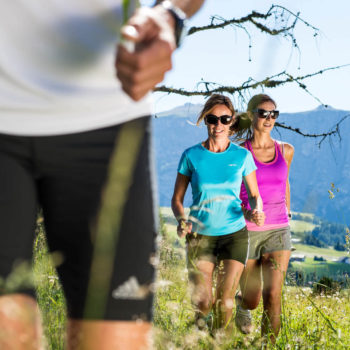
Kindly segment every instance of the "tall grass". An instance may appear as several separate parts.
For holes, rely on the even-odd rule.
[[[41,310],[44,329],[44,333],[46,337],[47,349],[54,350],[60,350],[65,348],[66,309],[64,295],[55,270],[53,262],[54,259],[50,258],[47,252],[47,247],[41,217],[38,220],[36,231],[36,239],[34,245],[34,270],[36,289],[38,302]]]
[[[233,327],[228,332],[218,333],[214,339],[207,331],[199,330],[194,323],[194,311],[191,304],[191,292],[188,281],[185,257],[184,243],[178,240],[174,230],[167,230],[163,223],[159,246],[159,261],[154,310],[154,347],[159,350],[222,349],[260,349],[264,348],[287,349],[350,349],[350,290],[343,290],[325,295],[314,295],[311,288],[292,286],[285,287],[283,292],[282,315],[282,328],[275,347],[270,344],[264,345],[260,335],[260,325],[262,310],[262,304],[252,313],[254,322],[256,326],[252,334],[245,336],[241,334]],[[63,294],[53,267],[48,260],[42,226],[39,222],[37,239],[35,245],[35,273],[38,284],[37,290],[39,304],[42,311],[46,337],[49,344],[47,349],[58,350],[64,349],[65,307]]]

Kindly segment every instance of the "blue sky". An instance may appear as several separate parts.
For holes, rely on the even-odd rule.
[[[349,22],[350,0],[283,0],[274,3],[285,7],[294,12],[300,12],[303,19],[321,30],[315,40],[313,30],[300,23],[296,26],[295,35],[301,51],[301,56],[297,50],[291,50],[291,42],[281,37],[271,37],[250,26],[249,30],[252,37],[251,62],[249,62],[249,42],[248,37],[243,30],[231,28],[202,32],[188,37],[181,48],[175,53],[173,61],[173,70],[167,74],[163,85],[195,89],[197,84],[201,79],[227,85],[237,86],[251,77],[258,80],[285,70],[294,75],[300,75],[314,72],[327,67],[341,65],[350,63],[350,26]],[[305,81],[308,89],[324,103],[339,109],[350,110],[349,86],[350,66],[337,71],[331,71]],[[190,26],[198,26],[208,24],[212,15],[219,15],[228,19],[244,16],[252,11],[266,12],[273,2],[262,0],[206,0],[205,5],[190,21]],[[278,107],[282,112],[297,112],[316,108],[320,103],[292,84],[279,88],[264,90],[277,101]],[[195,103],[204,102],[202,97],[186,97],[156,93],[154,97],[156,113],[188,102]],[[262,90],[254,90],[253,94]]]

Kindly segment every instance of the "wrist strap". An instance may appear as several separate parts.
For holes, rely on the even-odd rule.
[[[175,38],[176,46],[179,47],[187,33],[187,16],[185,12],[180,8],[174,5],[171,1],[167,0],[162,1],[158,4],[160,5],[169,12],[174,19],[175,23]]]

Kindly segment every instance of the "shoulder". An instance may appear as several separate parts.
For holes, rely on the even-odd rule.
[[[239,145],[232,143],[231,148],[231,154],[237,159],[241,159],[244,163],[248,161],[253,161],[253,158],[250,151],[240,145]]]
[[[245,155],[246,154],[250,153],[249,150],[248,150],[244,147],[244,143],[239,144],[239,145],[232,142],[231,145],[231,151],[233,152],[237,152]]]
[[[285,152],[285,156],[288,157],[293,157],[294,153],[294,146],[288,143],[284,142],[283,143],[284,150]]]
[[[203,149],[202,145],[200,144],[202,143],[198,143],[198,144],[192,146],[184,150],[183,154],[188,155],[194,154],[198,152],[198,151],[202,151]]]
[[[284,156],[287,161],[291,161],[294,155],[294,146],[286,142],[278,141],[276,140],[282,152],[282,147],[284,150]]]

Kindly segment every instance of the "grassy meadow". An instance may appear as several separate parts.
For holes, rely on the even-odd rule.
[[[323,294],[314,294],[311,288],[298,286],[289,283],[283,290],[283,299],[282,330],[275,346],[263,344],[260,335],[259,325],[262,309],[261,303],[257,310],[253,311],[254,322],[256,326],[254,332],[247,336],[241,334],[234,328],[218,334],[213,338],[208,331],[199,330],[194,324],[194,311],[191,305],[191,292],[188,286],[188,282],[185,258],[184,242],[177,239],[175,222],[169,208],[162,208],[162,217],[161,238],[159,246],[159,261],[154,311],[154,348],[159,350],[206,349],[315,349],[350,349],[350,289],[344,289]],[[41,223],[39,223],[37,239],[35,245],[35,272],[39,303],[42,311],[48,350],[54,350],[64,349],[65,308],[64,299],[54,268],[48,261]],[[309,259],[304,263],[313,264]],[[301,251],[301,245],[296,248]]]

